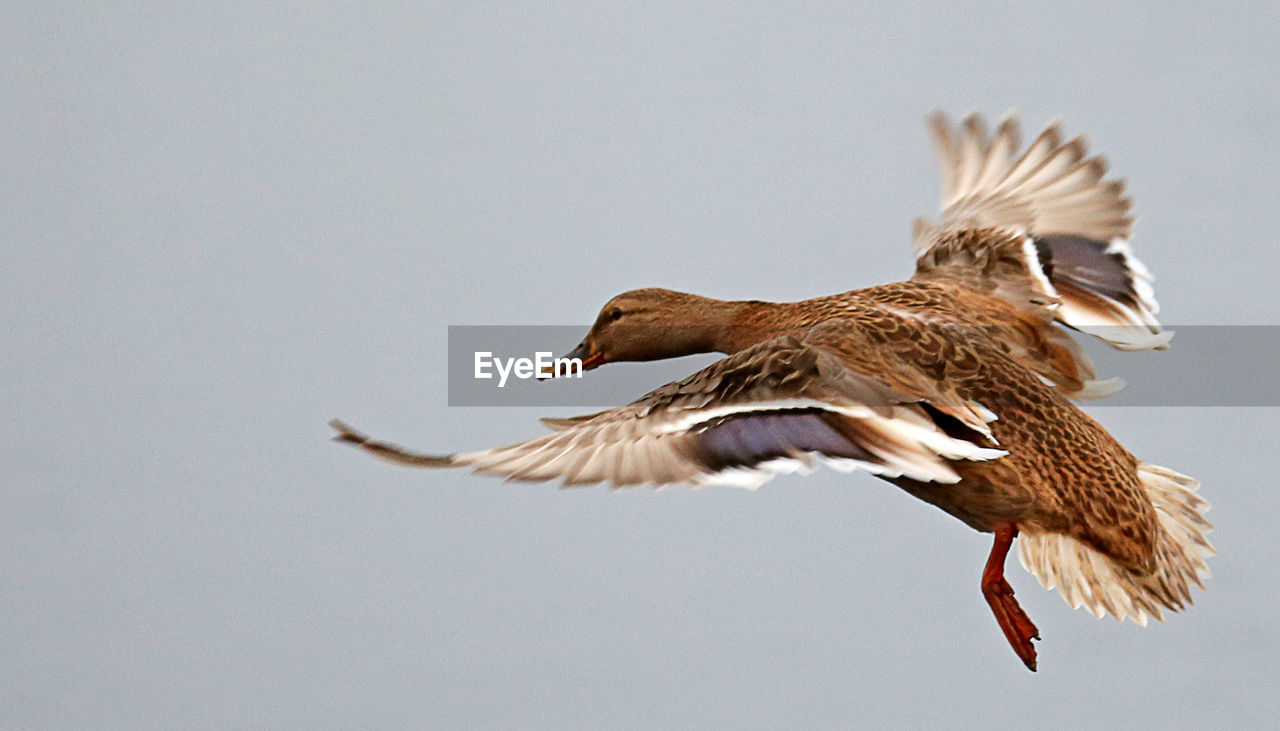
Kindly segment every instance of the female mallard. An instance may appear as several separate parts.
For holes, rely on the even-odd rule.
[[[941,114],[930,119],[942,170],[942,221],[915,224],[916,271],[911,280],[798,302],[724,301],[660,289],[640,289],[613,297],[573,354],[586,368],[718,351],[729,357],[622,407],[576,418],[544,420],[555,433],[507,447],[445,456],[423,455],[368,438],[336,420],[337,438],[397,463],[428,467],[470,466],[516,480],[627,484],[759,485],[779,472],[808,471],[821,462],[844,471],[866,470],[996,538],[982,576],[982,591],[1006,637],[1028,668],[1035,670],[1037,630],[1018,605],[1003,574],[1005,555],[1017,536],[1020,562],[1048,588],[1058,588],[1070,605],[1140,622],[1191,603],[1190,585],[1208,577],[1209,525],[1195,480],[1137,459],[1068,399],[1105,397],[1120,384],[1096,380],[1089,360],[1062,326],[1096,335],[1120,349],[1165,348],[1171,334],[1160,330],[1150,275],[1127,246],[1132,223],[1122,181],[1104,181],[1105,161],[1087,155],[1083,137],[1061,144],[1058,125],[1049,126],[1019,158],[1019,126],[1007,118],[990,137],[976,114],[955,131]]]

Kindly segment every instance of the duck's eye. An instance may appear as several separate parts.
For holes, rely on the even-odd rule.
[[[615,307],[610,309],[607,315],[609,320],[614,321],[619,320],[622,316],[622,311],[619,307]]]

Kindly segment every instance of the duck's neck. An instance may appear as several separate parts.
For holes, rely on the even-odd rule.
[[[785,323],[785,304],[766,302],[756,300],[740,301],[710,300],[706,309],[709,319],[707,337],[709,351],[731,354],[752,346],[781,334],[780,329]]]

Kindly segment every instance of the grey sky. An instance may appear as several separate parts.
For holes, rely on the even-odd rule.
[[[337,415],[376,435],[442,451],[499,445],[539,433],[539,410],[446,407],[446,326],[587,323],[614,292],[655,285],[729,298],[798,299],[907,277],[910,219],[936,209],[937,180],[921,118],[931,110],[1021,111],[1027,131],[1059,116],[1129,179],[1140,219],[1134,247],[1156,274],[1163,320],[1173,325],[1278,324],[1276,276],[1280,13],[1272,3],[1064,3],[856,6],[809,3],[384,4],[375,9],[326,4],[11,3],[0,26],[0,282],[6,346],[0,348],[0,726],[751,726],[1264,725],[1280,708],[1269,686],[1280,650],[1276,621],[1280,449],[1276,409],[1090,408],[1138,456],[1200,478],[1216,524],[1214,578],[1191,611],[1146,629],[1073,611],[1012,563],[1009,577],[1042,633],[1040,673],[1027,674],[1005,644],[977,588],[990,538],[866,475],[778,479],[758,491],[570,490],[392,468],[327,442],[326,420]],[[621,365],[638,395],[657,384],[652,365]]]

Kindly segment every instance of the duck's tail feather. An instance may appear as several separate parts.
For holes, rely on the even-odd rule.
[[[1059,533],[1024,533],[1018,537],[1019,562],[1048,589],[1057,588],[1072,608],[1087,607],[1097,618],[1106,613],[1120,620],[1127,617],[1144,626],[1150,616],[1164,622],[1162,608],[1177,612],[1192,603],[1191,585],[1203,588],[1203,581],[1211,576],[1205,560],[1216,553],[1206,537],[1213,527],[1204,517],[1209,504],[1196,494],[1198,481],[1156,465],[1139,462],[1138,475],[1156,510],[1158,523],[1154,570],[1145,574],[1123,567],[1076,539]]]

